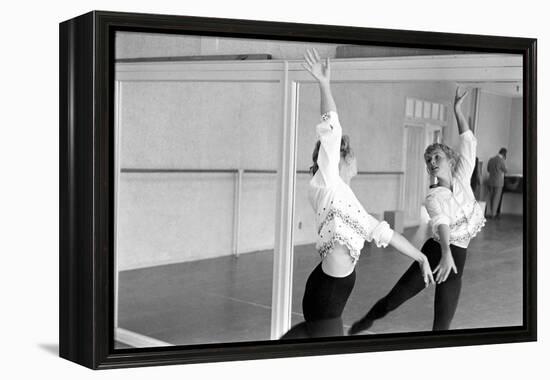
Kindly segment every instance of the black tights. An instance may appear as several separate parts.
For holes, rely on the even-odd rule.
[[[383,317],[420,292],[425,287],[419,263],[415,262],[408,269],[399,280],[388,294],[377,302],[363,318],[354,324],[350,330],[350,334],[355,334],[370,327],[374,321]],[[434,311],[433,330],[448,330],[456,310],[459,298],[462,282],[461,278],[465,263],[466,257],[466,249],[457,246],[451,245],[451,251],[458,273],[457,275],[452,270],[445,282],[436,285],[434,305]],[[441,257],[441,248],[439,243],[430,238],[424,245],[421,250],[427,257],[432,270],[438,265]]]
[[[341,316],[350,294],[353,289],[356,277],[355,270],[349,275],[345,277],[333,277],[328,275],[323,272],[321,262],[313,271],[308,278],[302,302],[302,307],[305,321],[291,328],[281,339],[309,338],[317,337],[336,336],[344,335],[343,324]]]

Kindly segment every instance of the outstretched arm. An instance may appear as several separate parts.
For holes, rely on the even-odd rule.
[[[394,231],[391,239],[389,243],[392,247],[396,248],[399,252],[413,259],[419,263],[422,273],[425,284],[425,286],[429,286],[430,284],[434,284],[434,280],[427,257],[420,251],[413,246],[409,241],[398,232]]]
[[[330,61],[328,56],[324,65],[318,53],[315,49],[307,49],[305,56],[304,54],[305,62],[302,66],[318,81],[321,95],[321,114],[324,114],[330,111],[336,112],[337,111],[335,102],[332,95],[330,85],[330,76],[331,72],[330,67]]]
[[[453,270],[456,275],[458,273],[451,251],[449,242],[450,234],[450,230],[449,225],[445,224],[441,224],[438,226],[438,230],[440,238],[441,254],[441,258],[439,263],[434,269],[433,273],[436,274],[436,283],[439,284],[445,282]]]
[[[457,87],[455,95],[454,104],[454,111],[459,131],[459,134],[462,134],[470,129],[467,121],[464,115],[463,115],[461,107],[464,99],[468,94],[467,90],[460,96],[460,87]]]

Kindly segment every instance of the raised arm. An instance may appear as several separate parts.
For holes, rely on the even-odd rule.
[[[459,131],[459,134],[462,134],[470,129],[467,121],[465,117],[462,112],[461,108],[463,101],[468,94],[467,90],[460,96],[460,87],[457,87],[455,95],[454,104],[454,111]]]
[[[330,111],[337,112],[336,105],[331,92],[330,83],[331,70],[330,69],[330,61],[328,56],[324,65],[318,53],[315,49],[308,49],[304,55],[305,61],[303,67],[318,81],[320,89],[321,99],[321,115],[330,112]]]
[[[314,178],[317,186],[330,186],[341,180],[339,173],[340,149],[341,143],[342,131],[337,112],[335,103],[330,88],[330,63],[328,59],[324,65],[315,49],[307,50],[304,56],[305,60],[303,67],[316,79],[319,84],[321,95],[321,109],[322,121],[316,127],[317,138],[321,141],[317,159],[318,171]]]
[[[467,121],[461,110],[463,101],[468,94],[467,90],[460,94],[461,90],[458,86],[455,93],[454,108],[455,115],[459,131],[459,141],[458,152],[460,156],[460,160],[458,161],[454,176],[465,183],[470,181],[475,165],[476,152],[477,144],[477,140],[470,129]]]

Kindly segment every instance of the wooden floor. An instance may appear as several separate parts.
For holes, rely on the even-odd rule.
[[[166,342],[179,345],[226,342],[268,340],[270,331],[272,279],[272,250],[257,253],[177,264],[121,272],[119,278],[119,327]],[[484,229],[470,244],[463,279],[462,293],[452,327],[457,329],[522,325],[522,217],[505,215],[500,219],[488,221]],[[343,314],[344,323],[348,326],[366,312],[378,298],[385,295],[411,262],[391,248],[381,249],[368,245],[364,249],[357,267],[357,282]],[[368,333],[383,333],[430,330],[432,324],[434,287],[430,287],[375,324]],[[302,321],[301,304],[306,278],[319,260],[312,246],[297,246],[295,250],[293,281],[293,324]],[[410,228],[404,234],[420,246],[425,237],[425,232]]]

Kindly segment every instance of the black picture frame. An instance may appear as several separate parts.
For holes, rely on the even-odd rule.
[[[314,355],[535,341],[537,336],[536,270],[537,212],[537,143],[537,80],[536,39],[394,30],[226,19],[94,11],[60,23],[60,199],[60,337],[60,356],[90,368],[97,369]],[[523,158],[524,166],[523,325],[500,328],[404,333],[376,336],[360,336],[290,341],[271,341],[114,350],[113,332],[114,294],[113,281],[114,137],[113,132],[114,114],[114,34],[118,31],[136,31],[158,33],[187,33],[211,36],[334,43],[364,44],[401,47],[519,54],[523,55]]]

